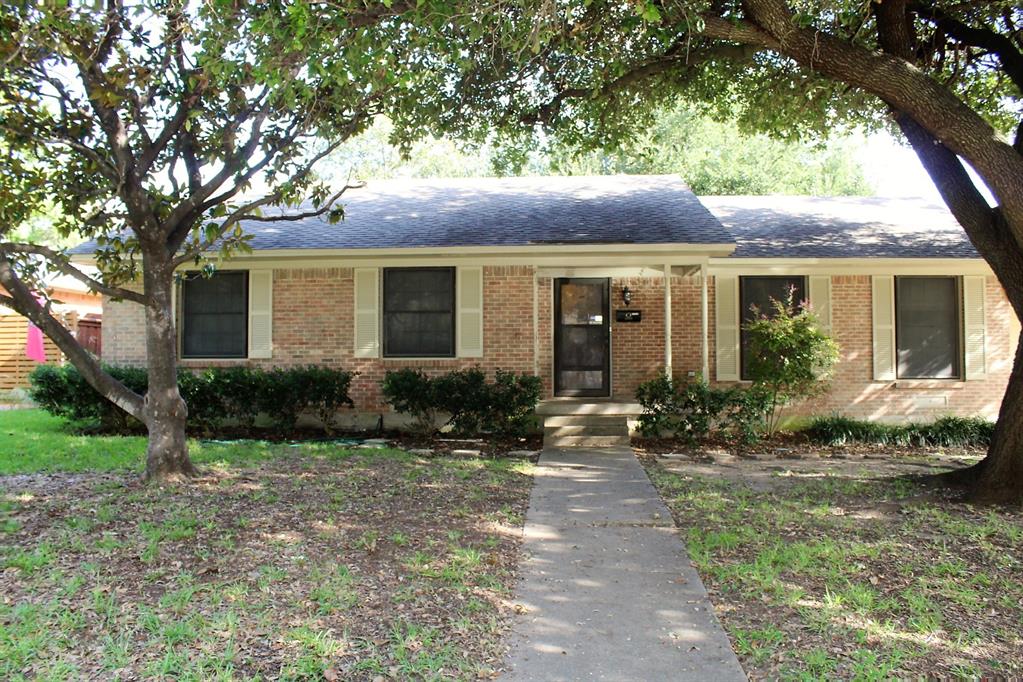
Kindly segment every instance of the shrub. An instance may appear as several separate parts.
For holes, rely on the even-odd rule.
[[[766,431],[769,436],[777,431],[784,407],[793,402],[811,397],[824,391],[832,368],[838,357],[838,347],[820,328],[819,320],[807,306],[800,307],[794,299],[794,290],[790,290],[784,301],[772,300],[773,310],[769,313],[762,313],[745,325],[749,363],[748,374],[755,388],[767,397]]]
[[[486,426],[488,430],[506,435],[519,435],[527,431],[532,423],[534,412],[542,394],[543,383],[540,377],[531,375],[508,372],[498,369],[495,374],[495,381],[490,387],[491,408]]]
[[[214,373],[218,389],[217,394],[223,409],[225,419],[233,421],[244,429],[253,429],[258,415],[265,407],[267,372],[242,366],[233,366],[206,371]]]
[[[734,387],[725,389],[713,388],[702,379],[679,384],[662,374],[640,385],[636,391],[637,400],[643,408],[639,423],[640,432],[649,437],[659,437],[667,431],[695,443],[705,438],[715,429],[722,429],[742,443],[754,443],[762,430],[769,401],[768,394],[756,387],[748,389]]]
[[[348,394],[353,376],[350,372],[338,371],[323,366],[309,366],[283,371],[284,394],[290,400],[287,424],[283,421],[279,424],[288,428],[293,428],[299,412],[305,410],[313,412],[328,433],[333,433],[335,427],[338,410],[345,406],[354,407],[354,403]],[[264,393],[274,400],[280,399],[272,387],[276,373],[271,373],[270,378],[271,389],[264,388]]]
[[[429,390],[435,409],[449,415],[448,422],[455,433],[469,435],[478,434],[487,430],[490,413],[493,407],[490,393],[485,374],[478,366],[449,372],[430,379],[431,386]]]
[[[946,416],[922,427],[919,444],[942,447],[987,446],[992,442],[996,423],[977,417],[964,417]]]
[[[724,421],[729,435],[743,444],[753,444],[759,441],[766,430],[771,433],[767,426],[775,406],[773,395],[761,386],[755,384],[747,389],[737,388],[732,389]]]
[[[60,366],[40,365],[30,375],[30,396],[40,407],[54,415],[72,422],[94,422],[105,430],[126,433],[142,427],[139,422],[115,405],[103,398],[90,386],[82,375],[71,365]],[[148,383],[145,371],[138,368],[108,366],[104,368],[113,378],[125,384],[129,389],[144,394]]]
[[[258,413],[265,412],[280,433],[294,430],[299,414],[306,411],[314,412],[329,432],[333,428],[336,410],[345,405],[354,406],[348,394],[353,374],[345,371],[311,366],[267,371],[244,367],[212,368],[196,373],[181,368],[178,374],[179,389],[188,408],[188,425],[210,434],[224,427],[230,419],[247,429],[253,427]],[[42,365],[30,377],[32,399],[46,411],[69,421],[98,423],[104,430],[122,432],[140,429],[142,425],[92,389],[73,365],[58,367]],[[137,393],[145,394],[148,384],[146,371],[140,368],[106,367],[109,374]]]
[[[433,394],[435,383],[419,368],[402,368],[387,372],[381,383],[383,398],[399,413],[412,416],[414,429],[422,433],[432,433],[436,428],[438,401]]]
[[[475,367],[454,371],[430,378],[421,369],[405,368],[388,372],[381,383],[384,398],[397,412],[410,415],[413,419],[414,428],[421,433],[432,433],[437,430],[438,418],[442,413],[448,417],[444,425],[450,425],[456,433],[467,435],[490,433],[509,435],[521,433],[528,427],[542,390],[542,380],[538,377],[497,370],[493,382],[488,382],[482,369]]]
[[[805,432],[811,441],[823,445],[838,446],[853,443],[899,446],[965,447],[972,446],[984,447],[990,444],[996,424],[983,419],[974,417],[969,418],[949,416],[940,418],[930,423],[890,424],[854,419],[837,415],[815,418]]]
[[[678,386],[667,376],[663,374],[637,387],[636,397],[643,409],[639,422],[639,429],[645,436],[656,437],[667,431],[688,439],[692,442],[705,438],[709,433],[714,423],[735,400],[736,389],[713,389],[703,379]]]

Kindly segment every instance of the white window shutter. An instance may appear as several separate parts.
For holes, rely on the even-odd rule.
[[[249,275],[248,355],[251,358],[272,358],[272,306],[273,270],[250,270]]]
[[[894,276],[873,276],[872,281],[872,343],[874,380],[879,381],[894,381],[896,377],[896,344],[895,331]]]
[[[986,374],[986,332],[985,293],[986,285],[984,276],[963,276],[963,306],[965,374],[965,380],[975,380],[984,378]]]
[[[472,267],[458,267],[456,275],[457,299],[457,357],[483,357],[483,267],[474,266]]]
[[[819,319],[821,331],[830,337],[832,333],[831,276],[809,276],[808,281],[808,298],[811,309]]]
[[[354,356],[362,358],[374,358],[380,356],[380,327],[379,320],[380,302],[379,298],[380,278],[378,268],[355,268],[353,273],[354,283]]]
[[[739,315],[739,285],[737,276],[727,276],[717,275],[715,279],[715,326],[716,364],[716,377],[718,381],[738,381],[740,377],[740,361],[739,350],[740,338]]]

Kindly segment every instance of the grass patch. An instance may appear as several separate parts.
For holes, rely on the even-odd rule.
[[[699,475],[688,472],[684,463],[647,459],[648,472],[681,528],[686,528],[689,553],[709,588],[717,611],[748,674],[754,679],[846,679],[869,680],[924,677],[1019,677],[1023,672],[1023,633],[1023,586],[1018,577],[1023,566],[1023,513],[1018,509],[978,509],[928,491],[909,480],[872,476],[870,462],[842,467],[786,461],[785,477],[764,476],[765,462],[743,462],[713,475],[705,465]]]
[[[0,411],[0,475],[69,472],[142,471],[147,438],[141,436],[100,436],[76,434],[60,419],[37,409]],[[304,443],[300,445],[263,441],[216,442],[190,439],[189,448],[191,459],[199,465],[240,467],[255,466],[300,448],[303,454],[324,457],[348,457],[352,452],[327,443]]]
[[[105,679],[113,677],[195,679],[354,679],[383,675],[406,679],[470,679],[491,677],[503,653],[500,640],[511,613],[506,598],[513,585],[520,537],[514,524],[521,523],[528,499],[530,464],[518,461],[423,458],[395,450],[348,450],[330,444],[192,443],[193,457],[207,473],[186,485],[164,488],[139,486],[136,475],[145,446],[142,438],[78,436],[64,431],[55,419],[31,410],[0,413],[0,472],[23,474],[4,480],[0,500],[0,679]]]

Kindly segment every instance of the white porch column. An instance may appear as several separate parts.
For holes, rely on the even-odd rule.
[[[707,264],[703,263],[700,270],[701,286],[701,345],[702,377],[703,381],[709,382],[709,322],[708,271]]]
[[[664,360],[666,377],[672,378],[672,312],[671,283],[671,265],[665,263],[664,268],[664,322],[665,326],[664,337]]]

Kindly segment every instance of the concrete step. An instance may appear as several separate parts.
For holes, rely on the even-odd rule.
[[[560,426],[593,426],[611,424],[618,425],[622,425],[623,428],[627,428],[628,417],[623,415],[556,415],[554,416],[545,416],[544,421],[545,427]]]
[[[628,435],[628,427],[626,422],[613,422],[590,424],[546,425],[544,431],[545,436],[598,435]]]
[[[622,402],[598,399],[567,399],[557,398],[543,401],[537,406],[536,413],[543,416],[556,415],[583,415],[636,416],[642,413],[642,407],[637,403]]]
[[[570,436],[545,436],[544,441],[544,447],[560,448],[587,447],[602,447],[629,446],[630,440],[627,435],[574,435]]]

